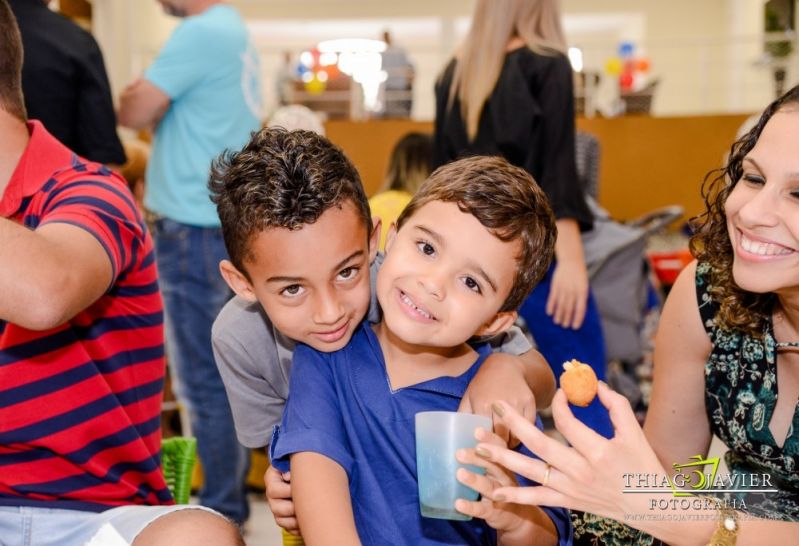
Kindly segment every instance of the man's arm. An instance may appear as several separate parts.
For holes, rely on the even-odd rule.
[[[34,330],[45,330],[62,324],[95,302],[109,287],[113,273],[111,260],[99,241],[88,231],[68,223],[53,223],[44,225],[34,231],[5,218],[0,218],[0,292],[0,319]]]
[[[292,482],[297,519],[304,539],[308,544],[338,546],[343,544],[359,546],[360,542],[354,521],[347,474],[341,466],[332,460],[320,454],[312,452],[301,452],[291,456]]]
[[[127,86],[123,91],[120,97],[119,110],[117,114],[119,124],[136,130],[149,129],[154,129],[170,106],[170,98],[164,91],[144,78],[140,78]]]

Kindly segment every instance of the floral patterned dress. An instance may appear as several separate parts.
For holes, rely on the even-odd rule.
[[[710,264],[703,263],[697,266],[696,285],[701,318],[713,345],[709,359],[705,366],[705,401],[712,431],[730,448],[724,458],[730,472],[738,475],[764,474],[769,476],[770,483],[779,493],[728,493],[723,496],[745,502],[741,509],[758,517],[788,521],[799,521],[799,404],[795,408],[792,422],[783,445],[779,445],[768,428],[778,397],[776,358],[778,349],[784,347],[798,347],[798,343],[778,343],[774,336],[772,322],[768,322],[762,339],[715,327],[714,319],[719,307],[710,297],[708,283]]]
[[[799,347],[799,343],[780,343],[774,338],[773,325],[769,320],[762,339],[717,328],[714,320],[720,306],[711,299],[709,291],[709,264],[701,263],[697,266],[696,287],[700,316],[712,343],[712,349],[705,367],[705,401],[712,432],[724,442],[728,449],[724,459],[732,475],[768,474],[770,484],[780,491],[772,493],[740,492],[716,495],[736,502],[733,506],[756,517],[787,521],[799,521],[799,404],[795,407],[792,424],[789,428],[784,444],[780,447],[768,427],[778,397],[776,360],[777,350],[783,347]],[[616,521],[574,511],[572,517],[575,530],[575,545],[649,545],[662,543],[648,535]],[[739,484],[734,489],[746,489]]]

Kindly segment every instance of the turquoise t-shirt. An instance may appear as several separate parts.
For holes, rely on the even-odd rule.
[[[166,93],[171,99],[171,104],[156,130],[146,173],[147,185],[145,206],[156,213],[182,223],[198,226],[219,226],[219,221],[214,204],[210,201],[207,186],[211,162],[225,149],[240,149],[260,125],[261,90],[259,60],[242,19],[234,8],[218,3],[199,15],[187,17],[175,30],[153,63],[145,72],[144,77]]]

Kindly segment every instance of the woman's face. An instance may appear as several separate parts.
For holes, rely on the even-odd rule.
[[[741,177],[727,199],[725,206],[728,230],[734,252],[733,275],[735,281],[742,289],[758,293],[773,292],[785,295],[799,293],[799,106],[790,106],[775,114],[767,123],[755,146],[743,160]]]

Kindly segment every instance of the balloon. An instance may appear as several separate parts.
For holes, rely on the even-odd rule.
[[[625,41],[620,43],[618,52],[620,57],[625,58],[632,57],[634,49],[634,43],[627,41]]]
[[[312,79],[304,84],[305,90],[312,94],[320,94],[325,90],[326,84],[320,79],[315,75],[314,75]]]
[[[324,69],[327,73],[330,79],[334,79],[338,77],[340,75],[340,71],[337,64],[331,64],[333,65],[326,66]]]
[[[648,58],[644,57],[637,59],[637,64],[636,69],[641,72],[646,72],[649,70],[650,66],[650,62]]]
[[[320,59],[321,53],[319,49],[315,47],[310,50],[313,60],[313,65],[314,67],[319,65],[320,63]]]
[[[618,58],[614,57],[607,60],[605,64],[605,69],[606,73],[612,76],[618,76],[622,71],[622,61]]]
[[[624,73],[619,76],[619,82],[620,88],[624,91],[629,91],[632,87],[634,78],[632,73]]]

